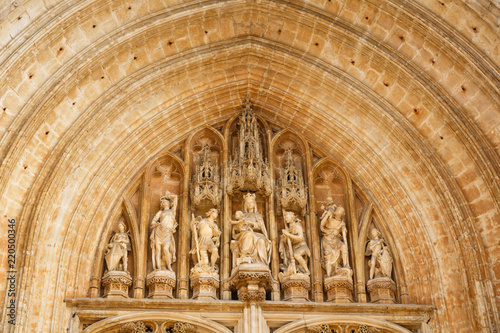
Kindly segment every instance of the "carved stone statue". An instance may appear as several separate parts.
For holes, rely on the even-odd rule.
[[[320,230],[322,231],[323,235],[321,242],[322,263],[328,277],[341,274],[345,276],[345,270],[339,270],[339,268],[348,268],[349,266],[347,242],[347,230],[343,218],[345,211],[343,207],[335,205],[332,198],[328,196],[327,201],[327,205],[321,217]]]
[[[218,227],[216,220],[218,216],[218,210],[215,208],[211,208],[207,213],[205,218],[197,217],[192,219],[191,224],[193,244],[190,254],[195,255],[195,260],[197,263],[194,269],[202,271],[205,273],[210,273],[218,271],[216,264],[218,257],[218,250],[220,243],[220,238],[221,232]],[[211,255],[209,260],[208,251]]]
[[[111,239],[108,245],[104,256],[107,265],[108,271],[124,271],[128,272],[128,253],[131,249],[129,234],[125,231],[125,225],[122,221],[118,226],[119,232],[116,232]],[[120,266],[120,262],[122,263]]]
[[[165,270],[173,271],[171,266],[176,260],[176,252],[174,236],[173,235],[176,231],[177,224],[176,219],[176,213],[178,197],[173,194],[168,193],[160,199],[160,209],[156,214],[151,223],[150,228],[152,229],[150,237],[152,250],[152,254],[153,270]]]
[[[285,229],[282,230],[279,246],[279,251],[284,264],[281,267],[286,276],[296,274],[297,270],[301,273],[310,274],[306,260],[312,255],[306,241],[302,225],[300,219],[296,218],[295,213],[290,211],[286,211],[282,214],[284,215]],[[299,267],[296,267],[295,262],[299,262]]]
[[[370,240],[367,245],[366,249],[365,256],[371,256],[369,263],[370,269],[370,280],[375,278],[384,277],[391,277],[393,260],[388,247],[384,243],[384,239],[380,238],[381,234],[379,230],[373,227],[370,232]]]
[[[396,303],[396,299],[395,295],[396,289],[396,283],[391,279],[393,260],[391,254],[388,248],[384,243],[384,239],[380,237],[381,235],[380,231],[373,226],[370,231],[370,240],[367,245],[366,249],[365,256],[371,256],[369,261],[370,273],[370,279],[367,283],[367,289],[370,295],[370,300],[372,303],[387,304],[392,304]]]
[[[261,214],[257,212],[257,207],[254,193],[247,193],[244,197],[243,212],[239,211],[235,214],[236,221],[230,221],[233,226],[232,235],[231,249],[233,253],[233,267],[238,265],[243,262],[250,263],[261,263],[265,265],[269,265],[270,259],[271,243],[267,235],[267,231]]]

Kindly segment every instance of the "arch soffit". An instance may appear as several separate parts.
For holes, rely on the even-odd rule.
[[[196,317],[180,313],[173,314],[162,312],[142,312],[138,314],[132,314],[118,315],[110,317],[93,324],[85,329],[82,333],[101,333],[108,332],[110,329],[117,328],[116,326],[130,322],[148,320],[171,320],[176,322],[180,321],[194,325],[203,329],[203,332],[212,333],[233,333],[228,328],[216,322],[200,317]]]
[[[91,51],[95,53],[95,48],[92,48],[93,51]],[[60,81],[67,81],[65,80],[57,80]],[[424,83],[424,86],[431,86],[429,85],[425,85]],[[109,39],[109,35],[107,38]],[[64,72],[63,70],[62,72]]]
[[[21,46],[26,50],[33,45],[40,45],[43,49],[45,45],[41,40],[48,35],[59,35],[52,33],[45,33],[61,26],[69,27],[83,21],[87,17],[95,16],[99,9],[108,9],[110,5],[107,1],[88,1],[75,4],[69,4],[62,2],[43,14],[38,20],[39,24],[44,26],[44,29],[37,28],[38,32],[29,38],[22,33],[33,35],[33,31],[26,29],[4,48],[6,54],[12,53],[12,47]],[[468,43],[459,35],[449,33],[454,29],[438,18],[431,15],[429,10],[414,2],[409,6],[401,7],[396,1],[388,0],[385,6],[380,6],[386,11],[396,11],[403,15],[392,15],[403,23],[410,21],[414,26],[417,20],[420,25],[431,24],[431,28],[436,36],[445,37],[446,43],[459,43],[466,47],[461,48],[453,47],[453,49],[464,49],[470,51],[463,53],[494,67],[487,57],[476,56],[481,53],[474,44]],[[125,23],[125,28],[121,31],[128,31],[137,26],[143,26],[149,22],[154,22],[163,16],[180,18],[184,9],[189,8],[191,17],[193,9],[189,4],[182,3],[173,5],[153,13]],[[306,7],[293,3],[274,0],[270,1],[276,7],[283,6],[290,7],[302,13],[307,13],[316,19],[322,19],[339,26],[339,20],[334,17],[338,14],[310,6]],[[200,12],[204,12],[209,8],[219,9],[220,5],[207,6],[205,3],[201,8]],[[416,29],[415,33],[429,34],[425,29]],[[15,52],[14,57],[20,58],[25,53],[21,52]],[[230,2],[226,1],[224,7],[230,7]],[[252,4],[252,9],[258,9],[257,4]],[[56,15],[60,20],[50,20]],[[29,43],[22,44],[22,41],[29,41]],[[342,22],[343,26],[350,23]],[[79,20],[73,19],[77,15]],[[268,4],[265,9],[269,8]]]

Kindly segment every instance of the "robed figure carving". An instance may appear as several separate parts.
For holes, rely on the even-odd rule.
[[[379,230],[373,227],[370,233],[371,238],[367,245],[366,249],[365,256],[371,256],[369,263],[370,269],[370,280],[375,278],[384,277],[391,277],[393,261],[392,257],[388,248],[384,243],[384,239],[380,238],[381,234]]]
[[[218,272],[218,268],[216,265],[219,255],[218,254],[218,250],[220,243],[220,238],[221,232],[217,225],[218,210],[216,208],[212,208],[207,213],[205,218],[198,217],[196,218],[192,217],[191,225],[192,233],[192,248],[190,252],[194,257],[196,264],[193,270],[199,271],[201,273],[214,273]],[[210,259],[209,256],[209,251],[210,253]]]
[[[105,255],[105,260],[109,271],[124,271],[128,272],[128,253],[131,249],[129,234],[125,231],[125,225],[122,221],[118,226],[119,231],[114,234],[109,243],[106,250]]]
[[[232,227],[232,237],[231,248],[233,255],[233,267],[237,266],[241,263],[260,263],[269,266],[271,250],[271,243],[268,237],[266,228],[261,214],[257,212],[256,195],[252,193],[248,193],[243,196],[243,211],[237,211],[235,215],[235,221],[231,221]]]
[[[343,218],[345,214],[345,210],[342,206],[333,204],[333,198],[329,196],[327,199],[327,207],[322,207],[324,211],[321,217],[320,230],[322,231],[323,235],[321,242],[322,264],[326,272],[326,276],[329,277],[336,275],[348,275],[352,271],[349,267],[347,240],[347,229]]]
[[[283,263],[280,268],[284,271],[284,276],[288,276],[293,274],[300,273],[309,274],[309,271],[307,261],[311,254],[310,250],[306,242],[304,231],[300,219],[296,218],[295,213],[290,211],[284,211],[283,213],[285,225],[285,229],[282,230],[279,246],[279,250]],[[297,261],[299,265],[295,265]]]
[[[174,235],[177,227],[176,217],[176,213],[178,198],[176,195],[168,193],[166,195],[160,198],[160,210],[157,212],[152,221],[150,227],[152,229],[150,237],[151,242],[153,269],[156,270],[167,270],[172,271],[172,265],[176,260],[176,251]]]

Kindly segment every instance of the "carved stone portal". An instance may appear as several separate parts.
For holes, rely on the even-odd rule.
[[[128,292],[129,288],[132,284],[132,278],[129,272],[125,271],[107,271],[103,277],[102,282],[104,289],[104,298],[128,298]]]

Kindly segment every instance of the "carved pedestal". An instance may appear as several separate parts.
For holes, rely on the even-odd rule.
[[[202,273],[196,274],[191,274],[191,283],[193,290],[193,299],[202,300],[213,300],[217,299],[217,290],[219,286],[219,282],[220,282],[218,274],[207,274]]]
[[[262,264],[241,264],[234,268],[230,277],[227,282],[228,284],[228,288],[232,290],[238,290],[238,296],[239,300],[247,302],[263,302],[266,298],[266,290],[271,290],[274,280],[268,267]]]
[[[370,295],[371,301],[372,303],[389,304],[396,304],[395,297],[396,286],[394,281],[388,277],[381,277],[377,278],[367,281],[367,288]]]
[[[281,284],[284,294],[283,301],[300,302],[309,302],[309,291],[311,286],[310,281],[310,276],[302,273],[297,273],[284,278],[281,280]]]
[[[148,298],[173,298],[173,291],[175,287],[176,283],[176,276],[174,272],[166,270],[157,270],[152,272],[147,275],[146,281],[149,291]]]
[[[352,294],[353,290],[353,286],[352,279],[346,276],[335,276],[331,277],[325,278],[324,283],[324,287],[327,294],[327,301],[335,303],[352,303],[353,301]]]
[[[132,284],[132,279],[129,272],[123,271],[107,271],[103,277],[102,282],[104,289],[104,298],[129,298],[128,292],[129,288]]]

